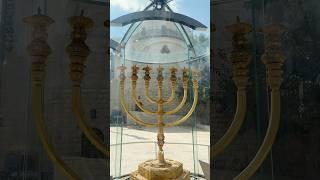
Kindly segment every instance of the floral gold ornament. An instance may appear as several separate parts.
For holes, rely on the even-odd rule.
[[[148,127],[158,127],[157,139],[158,143],[158,152],[157,159],[149,160],[139,165],[138,170],[131,174],[131,179],[134,180],[142,180],[140,179],[154,180],[158,179],[165,180],[179,179],[184,180],[190,179],[190,172],[183,169],[183,164],[174,160],[166,159],[165,160],[163,147],[165,143],[164,128],[169,127],[176,126],[186,121],[191,116],[194,111],[198,101],[198,72],[192,72],[192,79],[194,99],[192,106],[188,113],[184,116],[176,121],[165,123],[164,120],[164,115],[170,115],[179,111],[185,105],[187,97],[189,76],[189,70],[185,68],[182,70],[184,95],[179,105],[172,110],[165,112],[164,109],[164,105],[172,102],[175,97],[175,90],[177,81],[176,72],[178,71],[175,67],[170,68],[171,76],[170,75],[171,93],[170,98],[166,99],[163,96],[163,84],[164,78],[163,74],[164,68],[160,66],[157,69],[158,97],[151,97],[149,94],[149,86],[151,78],[150,75],[151,67],[147,66],[143,68],[145,74],[143,79],[145,83],[145,93],[146,99],[152,103],[157,105],[157,111],[154,112],[144,107],[138,102],[136,92],[137,82],[139,78],[138,75],[139,68],[135,65],[131,67],[132,71],[131,80],[131,98],[140,109],[145,113],[151,115],[156,116],[158,120],[157,123],[146,122],[140,119],[131,113],[128,108],[127,103],[125,100],[125,79],[126,81],[125,73],[126,67],[122,65],[119,67],[120,71],[120,96],[121,106],[131,120],[141,125]]]

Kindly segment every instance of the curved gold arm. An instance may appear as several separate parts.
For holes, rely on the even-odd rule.
[[[84,64],[86,60],[90,53],[90,48],[85,44],[86,36],[82,35],[85,34],[87,29],[91,28],[93,26],[93,22],[90,18],[83,16],[83,11],[80,16],[74,16],[69,19],[70,24],[73,29],[71,37],[73,38],[68,46],[67,45],[66,51],[68,54],[71,62],[70,67],[70,76],[73,83],[72,90],[72,110],[79,127],[82,132],[92,145],[96,147],[96,149],[103,153],[107,157],[109,157],[109,151],[108,146],[104,144],[104,143],[93,130],[90,125],[82,106],[81,97],[81,83],[84,76],[84,69],[85,65]]]
[[[103,143],[103,142],[97,135],[90,126],[87,119],[88,119],[85,114],[82,107],[81,100],[81,88],[78,86],[74,86],[72,89],[72,109],[79,126],[80,129],[84,134],[92,145],[93,145],[101,152],[107,157],[109,157],[109,151],[108,146]]]
[[[156,103],[157,105],[158,101],[157,100],[152,98],[149,93],[149,81],[146,80],[145,83],[145,95],[147,100],[151,103]]]
[[[210,154],[211,158],[214,158],[224,151],[226,147],[228,147],[230,144],[234,139],[238,133],[244,121],[246,114],[247,106],[246,93],[247,92],[243,89],[237,91],[237,103],[236,112],[234,118],[231,125],[221,139],[216,143],[212,146]]]
[[[169,127],[176,126],[184,122],[191,116],[194,111],[198,101],[198,88],[194,88],[194,98],[192,106],[188,113],[183,117],[180,119],[174,122],[169,123],[165,124],[165,127]]]
[[[124,96],[125,98],[124,91],[124,82],[122,81],[120,81],[120,102],[123,109],[127,114],[131,120],[141,125],[149,127],[155,127],[158,125],[155,123],[147,123],[141,120],[136,117],[129,111],[126,102],[125,104]]]
[[[225,133],[218,142],[213,145],[210,152],[210,157],[214,158],[220,154],[231,144],[241,128],[245,118],[246,117],[247,105],[246,89],[248,82],[248,67],[250,63],[251,59],[250,46],[248,41],[245,35],[250,32],[251,28],[249,24],[243,23],[240,22],[240,19],[237,15],[236,23],[228,26],[225,28],[233,34],[233,41],[232,39],[233,50],[230,55],[230,59],[232,64],[233,74],[233,81],[237,88],[237,104],[236,111],[234,115],[233,120],[230,126]]]
[[[132,98],[137,106],[144,112],[147,114],[152,115],[157,115],[157,114],[156,112],[152,112],[152,111],[145,108],[138,102],[136,95],[136,88],[137,87],[133,86],[132,91]]]
[[[265,65],[267,70],[267,75],[268,85],[271,90],[271,109],[268,128],[264,139],[257,153],[253,159],[249,164],[239,175],[234,178],[234,180],[238,180],[249,179],[258,169],[266,158],[272,147],[276,138],[277,133],[279,128],[281,107],[281,99],[280,90],[283,79],[282,78],[282,74],[283,72],[282,67],[284,63],[286,58],[283,49],[281,39],[282,41],[282,36],[288,29],[282,25],[278,24],[272,24],[261,29],[265,36],[265,53],[262,55],[261,59]]]
[[[36,125],[39,136],[44,148],[52,162],[61,170],[68,179],[75,180],[79,180],[81,179],[71,168],[67,166],[54,149],[53,145],[49,142],[49,140],[45,123],[43,111],[44,111],[42,101],[43,103],[43,87],[41,86],[33,86],[32,89],[32,105],[33,113],[36,123]]]
[[[51,53],[51,49],[47,42],[47,38],[48,36],[46,27],[55,22],[49,16],[41,15],[41,8],[38,9],[38,14],[24,18],[23,20],[24,22],[33,26],[33,30],[32,35],[33,39],[31,43],[29,44],[27,49],[32,60],[31,70],[32,74],[32,109],[37,131],[41,142],[49,158],[62,172],[68,179],[75,180],[82,180],[70,167],[68,167],[55,150],[54,146],[50,143],[45,122],[44,113],[43,100],[44,102],[44,87],[43,87],[45,76],[45,63],[49,54]]]
[[[164,114],[167,115],[171,115],[177,112],[185,105],[187,98],[187,93],[188,95],[187,91],[188,91],[187,85],[184,85],[184,93],[183,98],[179,105],[177,107],[170,111],[165,112]]]
[[[275,140],[279,126],[280,116],[280,90],[276,90],[271,92],[271,112],[267,132],[263,142],[254,158],[250,163],[238,176],[233,179],[236,180],[246,180],[250,178],[257,170],[261,165],[270,151]]]
[[[175,96],[175,92],[176,86],[175,82],[171,82],[171,93],[170,97],[166,100],[165,99],[163,104],[167,104],[172,102],[174,100]]]

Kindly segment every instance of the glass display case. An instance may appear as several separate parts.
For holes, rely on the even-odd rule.
[[[160,161],[159,154],[159,131],[160,126],[157,118],[158,114],[148,113],[148,111],[159,112],[159,96],[159,82],[162,77],[162,99],[169,102],[163,104],[163,110],[170,113],[163,116],[163,122],[168,125],[173,124],[170,128],[164,127],[165,142],[163,148],[165,161],[174,160],[183,164],[183,168],[190,172],[188,176],[198,179],[204,178],[204,174],[200,165],[200,161],[209,163],[210,130],[209,125],[210,100],[209,96],[210,88],[210,30],[198,31],[194,29],[207,27],[201,23],[189,17],[184,22],[178,19],[184,15],[173,12],[168,1],[152,1],[143,11],[121,16],[111,20],[111,39],[115,46],[111,48],[111,99],[111,109],[110,146],[111,150],[110,167],[110,173],[116,179],[126,179],[138,169],[139,164],[151,159]],[[155,123],[155,127],[150,127],[146,124],[136,123],[134,118],[149,123]],[[206,12],[209,16],[209,1],[203,1],[203,6],[207,6]],[[198,88],[196,96],[194,87],[197,86],[194,82],[197,73],[199,77],[197,80]],[[129,25],[122,27],[116,27],[112,25],[118,25],[127,21]],[[186,117],[183,123],[173,123]],[[141,13],[140,20],[136,19],[137,13]],[[111,8],[111,18],[116,13]],[[126,67],[126,71],[121,72],[121,66]],[[123,90],[121,90],[121,81],[123,81]],[[126,103],[127,109],[122,105]],[[123,102],[119,99],[123,96]],[[121,38],[115,37],[120,34]],[[133,79],[136,74],[137,80]],[[146,69],[150,67],[150,72]],[[125,74],[125,79],[121,80]],[[156,14],[147,14],[153,12]]]

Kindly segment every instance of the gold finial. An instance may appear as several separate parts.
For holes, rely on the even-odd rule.
[[[135,66],[132,66],[132,77],[131,77],[133,84],[135,80],[136,82],[138,79],[138,74],[137,76],[139,68],[137,65],[133,65]]]
[[[148,72],[152,70],[152,68],[147,65],[147,66],[142,69],[147,72]]]
[[[192,76],[193,88],[194,88],[198,89],[199,87],[198,83],[199,77],[199,71],[194,71],[192,72]]]
[[[162,68],[160,64],[158,68],[157,69],[157,70],[159,73],[163,71],[164,70],[163,66]]]
[[[176,73],[177,72],[177,68],[173,67],[171,68],[170,69],[171,73]]]
[[[125,73],[126,68],[123,64],[119,67],[117,68],[120,70],[120,74],[119,77],[122,83],[126,78]]]
[[[183,71],[183,75],[187,75],[187,74],[189,70],[185,67],[184,67],[182,71]]]
[[[132,71],[134,72],[138,72],[139,68],[137,65],[133,65],[135,66],[132,66]]]
[[[157,80],[160,82],[162,82],[164,78],[163,77],[162,73],[164,69],[164,68],[159,65],[158,69],[157,67],[158,75]]]
[[[171,69],[170,67],[171,75],[170,80],[173,82],[177,80],[176,75],[176,71],[178,70],[174,67],[172,67]]]
[[[184,67],[182,71],[183,71],[183,82],[187,82],[189,78],[188,74],[190,74],[188,72],[190,71]]]
[[[251,32],[251,28],[250,24],[245,23],[240,21],[240,17],[238,16],[236,16],[236,23],[233,24],[226,27],[226,29],[234,34],[245,34]]]
[[[199,71],[193,71],[192,73],[192,77],[194,80],[198,80],[199,76]]]
[[[121,71],[125,71],[127,69],[123,64],[117,68],[120,70]]]
[[[144,81],[145,80],[147,84],[150,79],[151,79],[150,75],[150,71],[153,69],[147,65],[147,66],[142,69],[145,71]]]
[[[198,87],[198,83],[200,75],[199,76],[199,71],[192,71],[192,77],[193,85],[196,89]]]

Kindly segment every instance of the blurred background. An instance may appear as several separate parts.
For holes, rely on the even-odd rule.
[[[263,140],[267,128],[269,115],[270,93],[266,89],[266,75],[265,67],[261,60],[261,56],[264,51],[265,36],[258,31],[263,27],[275,23],[281,24],[287,27],[289,31],[283,36],[284,51],[287,57],[284,66],[283,83],[281,93],[281,123],[275,144],[263,165],[252,179],[272,179],[287,180],[318,179],[320,166],[318,154],[320,146],[319,122],[320,90],[319,80],[320,70],[320,56],[319,52],[320,44],[320,16],[319,12],[320,2],[316,0],[255,0],[251,1],[239,0],[212,0],[211,5],[211,18],[216,27],[214,35],[214,57],[213,64],[214,72],[212,101],[214,116],[211,123],[213,130],[213,141],[216,142],[224,133],[231,122],[235,111],[236,101],[235,87],[231,78],[231,65],[227,58],[232,49],[231,33],[227,32],[225,27],[236,22],[236,16],[239,16],[241,21],[250,24],[253,30],[248,36],[252,47],[252,57],[248,93],[248,111],[244,125],[234,143],[225,152],[214,161],[213,168],[213,178],[220,179],[230,179],[245,168],[254,156]]]
[[[82,87],[82,94],[85,112],[90,118],[91,125],[102,139],[108,140],[108,124],[107,119],[109,115],[106,110],[108,106],[109,92],[107,88],[108,83],[106,75],[108,71],[106,60],[106,28],[103,23],[106,19],[106,2],[63,0],[27,0],[23,1],[9,0],[1,0],[1,46],[0,50],[1,58],[1,94],[0,147],[0,180],[20,180],[24,179],[33,180],[39,180],[64,179],[48,158],[39,140],[35,127],[33,116],[31,112],[31,59],[26,49],[32,38],[32,27],[23,22],[23,18],[36,14],[40,7],[42,12],[53,19],[55,23],[48,27],[48,43],[51,48],[52,52],[47,61],[47,70],[45,84],[45,95],[44,99],[46,125],[48,129],[49,136],[57,151],[75,171],[80,172],[85,179],[91,179],[95,177],[108,177],[108,162],[86,139],[79,130],[71,110],[71,82],[69,74],[69,67],[70,61],[65,49],[70,42],[72,29],[68,22],[68,18],[72,16],[79,16],[81,11],[84,10],[84,15],[93,19],[95,25],[88,32],[87,44],[92,51],[86,62],[85,76]]]

